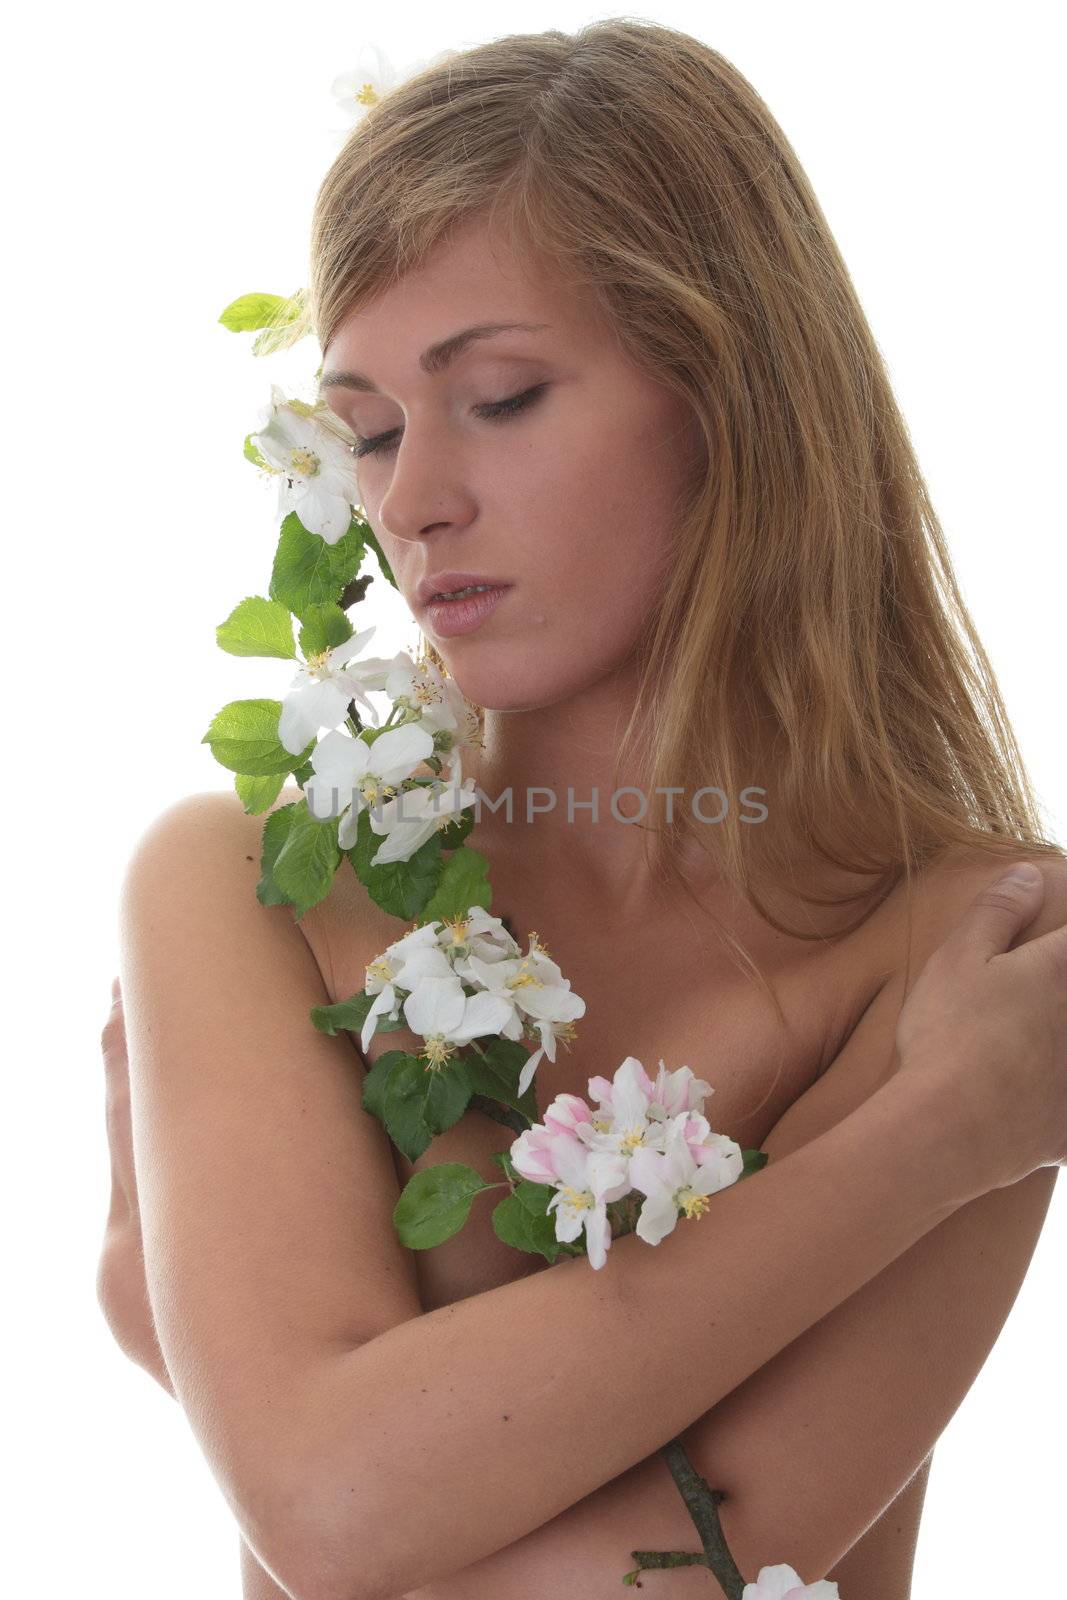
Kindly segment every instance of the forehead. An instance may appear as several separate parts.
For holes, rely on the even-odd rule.
[[[421,264],[340,321],[325,354],[326,366],[348,365],[360,355],[368,363],[397,349],[397,329],[404,329],[404,343],[416,349],[473,323],[546,323],[545,339],[589,339],[596,314],[589,291],[568,281],[546,257],[503,238],[499,230],[491,234],[485,222],[464,224],[439,241]]]

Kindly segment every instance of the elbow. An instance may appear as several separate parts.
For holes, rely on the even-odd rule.
[[[387,1555],[382,1536],[389,1523],[377,1511],[373,1517],[362,1515],[355,1488],[332,1485],[323,1493],[308,1488],[318,1480],[309,1473],[297,1485],[276,1493],[263,1525],[263,1556],[292,1600],[402,1600],[408,1586],[399,1587],[382,1575],[383,1558]]]
[[[762,1568],[786,1564],[792,1567],[804,1586],[823,1582],[849,1548],[850,1542],[828,1526],[826,1515],[803,1515],[797,1508],[778,1503],[772,1509],[765,1496],[740,1497],[723,1501],[718,1511],[725,1541],[746,1581],[755,1583]]]

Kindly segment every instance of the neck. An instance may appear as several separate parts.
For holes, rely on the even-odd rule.
[[[613,912],[639,916],[662,903],[662,875],[645,861],[646,829],[659,826],[659,814],[643,773],[616,766],[617,752],[637,694],[637,667],[632,665],[607,674],[575,696],[540,707],[506,711],[486,709],[482,748],[463,749],[463,776],[474,780],[482,797],[473,842],[488,854],[543,879],[548,875]],[[706,881],[711,876],[706,856],[693,865]],[[644,748],[643,730],[639,730],[638,749]]]

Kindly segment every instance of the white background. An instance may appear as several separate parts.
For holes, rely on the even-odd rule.
[[[216,649],[213,629],[246,593],[265,592],[275,534],[274,495],[240,453],[273,376],[294,391],[318,364],[313,340],[266,364],[216,321],[224,304],[249,289],[289,293],[306,282],[307,231],[315,189],[339,145],[344,119],[328,95],[331,78],[354,63],[367,9],[353,4],[187,3],[178,7],[50,5],[7,21],[3,70],[9,233],[4,300],[6,436],[13,438],[6,521],[12,655],[4,885],[12,934],[6,1160],[9,1310],[5,1325],[9,1465],[3,1588],[23,1600],[90,1593],[116,1600],[237,1600],[238,1532],[178,1405],[116,1349],[96,1305],[94,1281],[109,1192],[99,1040],[117,967],[116,892],[138,832],[175,798],[231,782],[200,741],[213,713],[230,698],[285,692],[286,664],[235,659]],[[690,31],[722,51],[754,82],[793,142],[840,242],[912,431],[967,599],[998,675],[1053,836],[1064,839],[1066,778],[1060,693],[1063,624],[1061,179],[1060,54],[1046,35],[1052,14],[1039,5],[650,4],[641,14]],[[1016,1591],[1061,1568],[1065,1393],[1062,1342],[1067,1203],[1062,1183],[1008,1327],[936,1450],[917,1564],[915,1600]],[[577,27],[597,15],[573,4],[414,6],[399,0],[372,34],[397,64],[508,32]],[[380,579],[374,584],[377,655],[416,643],[414,623]]]

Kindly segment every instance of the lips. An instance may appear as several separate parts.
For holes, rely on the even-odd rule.
[[[510,586],[510,580],[501,579],[481,573],[450,571],[444,571],[427,576],[419,582],[416,589],[416,600],[421,606],[425,606],[443,592],[447,593],[460,589],[474,586],[505,587]]]

